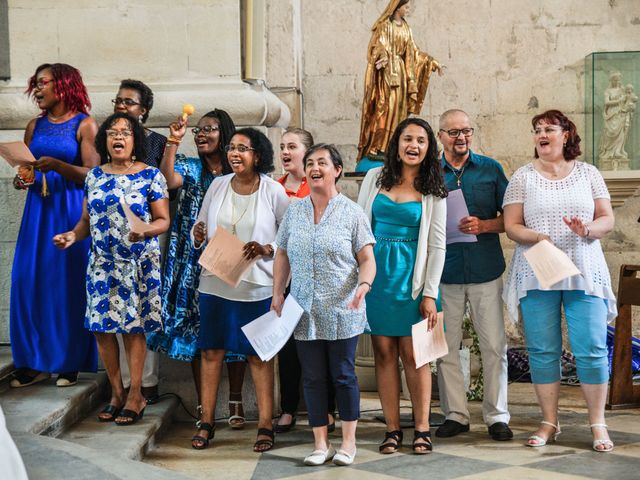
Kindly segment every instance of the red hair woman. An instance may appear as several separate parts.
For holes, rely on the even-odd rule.
[[[59,374],[56,384],[61,387],[76,384],[79,371],[95,371],[97,367],[97,354],[95,341],[89,331],[83,328],[86,303],[84,290],[89,241],[79,242],[63,253],[57,251],[51,240],[55,233],[71,230],[82,214],[84,180],[89,169],[98,165],[100,160],[95,148],[96,122],[87,114],[91,106],[80,72],[69,64],[41,64],[29,80],[26,92],[41,110],[41,114],[29,122],[23,139],[37,160],[34,166],[35,171],[22,168],[14,180],[14,187],[28,191],[13,263],[10,304],[10,329],[13,359],[18,371],[11,383],[12,387],[23,387],[46,379],[54,372]]]

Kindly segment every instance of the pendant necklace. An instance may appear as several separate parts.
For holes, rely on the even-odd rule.
[[[460,170],[456,170],[456,169],[452,167],[452,171],[457,180],[457,187],[460,188],[461,186],[461,179],[464,173],[466,167],[466,163],[465,163]]]
[[[244,209],[238,218],[234,221],[233,219],[235,215],[235,209],[234,194],[236,194],[231,185],[232,194],[231,199],[232,206],[231,225],[231,233],[235,236],[237,236],[237,231],[236,227],[243,217],[247,211],[249,207],[251,202],[249,201]],[[249,195],[251,195],[259,180],[259,175],[251,188]]]

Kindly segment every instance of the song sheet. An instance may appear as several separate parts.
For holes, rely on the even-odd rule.
[[[208,242],[207,246],[199,259],[199,264],[204,268],[234,288],[238,286],[244,273],[257,261],[257,257],[251,260],[247,259],[244,254],[243,248],[245,243],[227,230],[218,226],[214,235]]]
[[[524,256],[528,262],[540,284],[543,289],[548,289],[553,285],[567,278],[581,273],[568,256],[561,250],[556,247],[550,242],[546,240],[542,240],[524,252]]]
[[[268,361],[274,357],[284,346],[292,334],[301,317],[303,310],[293,297],[292,295],[288,295],[285,300],[280,317],[272,310],[254,320],[241,328],[258,355],[263,361]]]
[[[412,326],[412,338],[416,368],[419,368],[424,365],[437,359],[442,357],[448,353],[448,348],[444,331],[444,322],[442,313],[439,313],[435,327],[430,331],[427,330],[428,321],[424,320]]]
[[[460,231],[458,225],[463,218],[469,216],[469,212],[461,189],[449,191],[447,198],[447,213],[446,236],[446,244],[457,243],[468,243],[477,242],[477,237],[474,235],[464,233]]]
[[[20,141],[15,141],[11,142],[0,142],[0,156],[6,160],[8,164],[12,167],[28,165],[36,161],[36,160],[31,152],[24,142]]]
[[[129,206],[124,199],[120,199],[120,203],[127,219],[129,228],[131,232],[135,233],[142,234],[153,229],[151,225],[145,222],[133,212]]]

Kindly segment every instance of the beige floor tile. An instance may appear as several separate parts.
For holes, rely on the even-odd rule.
[[[553,472],[544,471],[520,467],[512,467],[501,469],[468,476],[460,477],[457,480],[538,480],[587,480],[588,477],[569,475]]]

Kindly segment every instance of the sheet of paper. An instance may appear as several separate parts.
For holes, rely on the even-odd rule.
[[[36,160],[31,152],[24,142],[20,141],[16,141],[12,142],[0,142],[0,156],[6,160],[8,164],[12,167],[27,165],[36,161]]]
[[[295,300],[292,295],[288,295],[285,300],[280,317],[272,310],[254,320],[242,328],[242,330],[259,357],[264,361],[268,361],[276,355],[284,346],[292,334],[301,317],[303,310]]]
[[[523,253],[543,289],[548,289],[553,285],[567,278],[581,273],[568,256],[561,250],[556,247],[550,242],[546,240],[542,240]]]
[[[124,199],[121,199],[120,202],[128,222],[129,228],[131,232],[135,233],[142,234],[153,229],[151,225],[145,222],[134,213]]]
[[[424,320],[412,326],[412,338],[416,368],[419,368],[424,365],[437,359],[442,357],[448,353],[448,348],[444,331],[444,322],[442,313],[439,313],[436,325],[430,332],[427,329],[428,320]]]
[[[447,244],[456,243],[468,243],[477,242],[477,237],[474,235],[464,233],[459,230],[458,226],[462,218],[469,216],[469,212],[461,189],[449,191],[447,198],[447,219],[446,242]]]
[[[208,242],[207,246],[199,259],[199,264],[213,274],[229,285],[235,288],[239,284],[244,273],[257,261],[257,257],[249,261],[244,255],[243,248],[245,243],[227,230],[218,226],[214,235]]]

